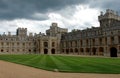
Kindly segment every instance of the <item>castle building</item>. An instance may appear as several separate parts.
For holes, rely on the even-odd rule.
[[[78,30],[67,33],[63,35],[62,34],[61,43],[61,51],[62,53],[71,54],[89,55],[108,56],[115,57],[120,56],[120,16],[112,10],[108,9],[107,9],[105,14],[104,15],[102,11],[100,16],[98,16],[98,19],[100,23],[100,27],[96,27],[88,28],[84,30]]]
[[[16,35],[11,35],[11,34],[9,31],[8,34],[5,34],[5,33],[2,35],[0,35],[0,54],[59,54],[60,52],[60,45],[61,35],[68,32],[68,29],[60,28],[57,26],[57,23],[52,23],[52,26],[50,26],[50,29],[46,31],[46,35],[42,33],[32,35],[34,34],[30,33],[31,34],[27,35],[27,28],[18,28],[16,32]]]
[[[58,27],[57,23],[52,23],[52,26],[51,24],[50,29],[46,30],[46,35],[42,33],[32,35],[34,34],[30,33],[28,36],[27,33],[27,28],[18,28],[16,32],[16,35],[11,35],[11,34],[9,31],[8,34],[2,33],[4,34],[0,35],[0,54],[67,54],[86,55],[92,55],[103,56],[120,57],[120,16],[115,12],[112,10],[108,9],[107,8],[106,13],[101,12],[100,16],[98,16],[98,19],[100,23],[100,27],[97,27],[87,28],[83,30],[74,30],[70,32],[68,32],[68,29]]]

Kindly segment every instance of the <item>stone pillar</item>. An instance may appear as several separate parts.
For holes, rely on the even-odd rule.
[[[43,43],[42,39],[40,39],[40,48],[39,46],[40,50],[40,54],[44,54],[44,46],[43,48],[44,44],[43,46],[44,41]]]

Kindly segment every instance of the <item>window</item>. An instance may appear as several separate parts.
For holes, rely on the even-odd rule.
[[[26,43],[23,43],[23,47],[25,44]]]
[[[5,50],[1,49],[1,53],[2,52]]]
[[[19,49],[16,50],[19,52]]]
[[[14,49],[12,49],[12,52],[14,52]]]
[[[86,45],[88,46],[88,38],[86,41]]]
[[[48,42],[44,42],[44,47],[48,47]]]
[[[32,43],[29,43],[29,47],[31,44]]]
[[[12,43],[12,46],[14,46],[14,43]]]
[[[16,44],[19,45],[19,42]]]
[[[55,47],[55,42],[52,42],[52,47]]]
[[[75,47],[77,47],[77,41],[75,41]]]
[[[114,37],[111,37],[111,43],[114,43]]]
[[[26,49],[23,49],[23,53],[25,50]]]
[[[92,39],[93,45],[95,45],[95,39]]]
[[[100,38],[99,40],[100,46],[102,43],[102,38]]]
[[[107,44],[107,38],[105,38],[105,44]]]
[[[81,47],[83,44],[81,39],[80,42]]]
[[[31,52],[31,49],[29,49],[29,52]]]
[[[70,43],[71,46],[69,47],[72,47],[72,40]]]

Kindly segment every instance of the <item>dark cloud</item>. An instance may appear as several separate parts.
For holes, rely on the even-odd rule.
[[[120,14],[120,10],[119,7],[120,1],[118,0],[0,0],[0,20],[9,20],[19,18],[34,19],[43,20],[48,19],[48,18],[46,14],[47,13],[51,11],[58,11],[68,6],[70,6],[80,4],[86,4],[90,5],[91,8],[100,8],[104,10],[105,9],[109,9],[107,8],[112,9],[118,11]],[[39,13],[43,14],[43,16],[39,16],[39,18],[37,18],[33,16],[34,14],[35,13]]]
[[[33,17],[31,17],[31,15],[37,12],[43,13],[44,14],[50,11],[60,10],[61,9],[67,6],[75,5],[76,4],[85,3],[86,0],[0,0],[0,19],[5,19],[9,20],[10,19],[21,18],[36,19]],[[47,17],[43,18],[42,16],[41,19],[39,17],[39,21],[40,20],[47,19]]]
[[[120,13],[120,5],[119,7],[120,3],[120,0],[91,0],[89,3],[89,4],[91,8],[99,8],[104,10],[108,9],[112,9],[113,10],[118,11],[119,15]]]

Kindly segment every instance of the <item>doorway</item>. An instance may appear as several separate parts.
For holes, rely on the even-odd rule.
[[[53,54],[55,54],[55,49],[52,49],[51,52]]]
[[[44,54],[48,54],[48,49],[44,49]]]
[[[110,56],[113,57],[117,57],[117,49],[115,47],[111,47],[113,48],[110,48]]]

